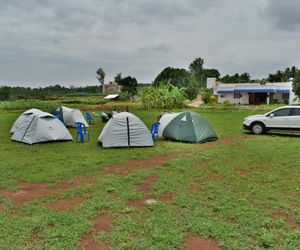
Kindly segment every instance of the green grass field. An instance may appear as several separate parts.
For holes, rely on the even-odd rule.
[[[220,139],[216,142],[198,145],[172,142],[162,140],[156,141],[154,148],[103,149],[98,143],[97,139],[104,125],[99,119],[90,127],[91,141],[83,144],[67,142],[30,145],[9,141],[9,131],[14,121],[22,111],[0,111],[0,249],[82,249],[84,238],[93,228],[92,218],[100,214],[109,214],[111,219],[109,229],[97,231],[92,236],[94,243],[110,249],[180,249],[185,247],[187,235],[192,233],[204,239],[213,239],[224,249],[300,249],[300,135],[274,135],[252,136],[242,131],[242,121],[245,116],[259,112],[247,110],[237,111],[208,110],[194,109],[208,120],[215,129]],[[58,192],[51,192],[20,202],[12,193],[22,194],[22,183],[43,184]],[[149,128],[160,111],[136,109],[132,111],[142,119]],[[80,203],[71,207],[66,212],[50,207],[58,201],[70,200],[80,198]],[[159,202],[141,207],[131,205],[151,198]],[[141,187],[150,176],[153,180],[144,191]],[[120,166],[113,171],[103,171],[114,165]],[[139,163],[138,167],[125,171],[130,166]],[[81,178],[93,181],[75,181]],[[61,183],[70,184],[62,189]],[[75,129],[70,129],[71,133],[75,136]],[[167,194],[171,199],[163,199]],[[8,194],[16,198],[12,200]]]

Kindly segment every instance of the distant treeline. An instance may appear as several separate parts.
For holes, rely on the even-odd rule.
[[[5,101],[5,100],[28,99],[49,99],[59,97],[59,96],[74,95],[98,94],[102,93],[102,87],[98,86],[74,87],[66,87],[56,84],[57,85],[40,88],[20,87],[0,86],[0,100]]]

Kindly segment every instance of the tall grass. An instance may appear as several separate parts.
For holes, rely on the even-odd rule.
[[[147,109],[154,108],[159,108],[157,109],[166,108],[181,108],[185,106],[186,96],[185,91],[184,93],[185,88],[179,88],[169,83],[166,85],[161,85],[158,87],[147,88],[142,90],[140,95],[143,107]]]

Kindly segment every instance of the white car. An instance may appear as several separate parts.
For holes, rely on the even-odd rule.
[[[300,106],[284,106],[271,111],[263,115],[256,115],[250,116],[245,118],[243,122],[243,128],[250,131],[255,134],[261,134],[267,132],[271,130],[300,130]]]

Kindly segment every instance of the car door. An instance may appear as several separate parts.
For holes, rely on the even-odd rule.
[[[283,108],[274,111],[269,114],[268,115],[266,122],[266,126],[270,128],[289,128],[290,124],[290,122],[289,117],[291,108]]]
[[[295,129],[300,129],[300,108],[291,108],[289,120],[289,127]]]

